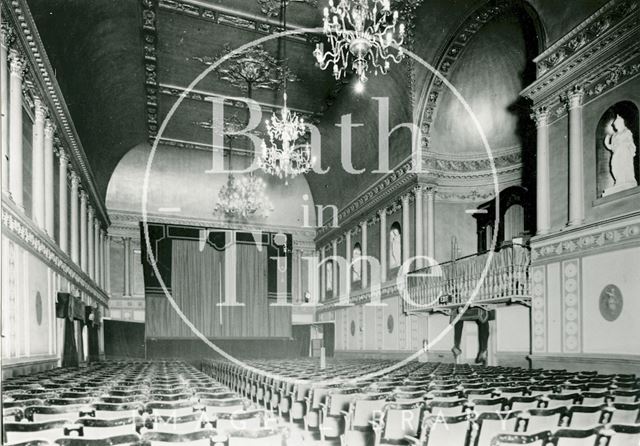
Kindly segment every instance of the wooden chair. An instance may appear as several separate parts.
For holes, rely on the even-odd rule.
[[[379,421],[372,423],[375,436],[375,446],[380,446],[390,444],[420,444],[419,436],[422,425],[422,421],[425,411],[425,406],[424,402],[403,403],[393,402],[385,405],[382,415]]]
[[[572,429],[566,428],[557,430],[552,436],[551,443],[555,446],[599,446],[599,434],[602,426],[597,426],[587,429]]]
[[[527,432],[550,431],[554,431],[558,429],[567,413],[567,409],[564,407],[557,407],[552,409],[532,409],[522,412],[519,417],[516,429],[517,432]]]
[[[372,424],[380,421],[384,408],[388,401],[389,395],[385,393],[367,393],[358,395],[350,404],[348,411],[343,411],[345,429],[341,439],[341,446],[364,446],[374,443],[374,438]]]
[[[550,431],[542,431],[534,434],[522,434],[518,433],[504,434],[499,434],[491,440],[490,446],[522,445],[541,446],[545,446],[550,440],[552,435]]]
[[[612,424],[607,426],[599,432],[602,439],[598,446],[637,446],[640,442],[640,425],[630,425]]]
[[[344,415],[345,411],[350,407],[350,403],[359,395],[360,388],[354,387],[349,388],[342,388],[332,391],[328,394],[324,403],[320,403],[322,409],[321,413],[320,426],[321,441],[325,441],[325,438],[337,438],[341,436],[345,430]]]
[[[114,436],[103,438],[96,438],[72,437],[59,438],[52,444],[62,446],[110,446],[114,445],[123,446],[143,446],[144,444],[140,436],[134,433],[133,434]]]
[[[85,417],[75,420],[74,424],[79,425],[82,430],[82,437],[90,439],[97,438],[101,438],[139,433],[145,424],[143,418],[138,416],[115,419],[102,419],[89,417]]]
[[[64,436],[64,428],[69,422],[65,420],[51,420],[53,421],[35,422],[14,422],[4,423],[3,428],[4,438],[4,442],[9,443],[16,443],[25,442],[36,439],[41,439],[49,441],[53,441],[57,438]]]
[[[209,446],[218,442],[225,444],[229,440],[225,437],[220,437],[215,429],[204,429],[188,433],[175,433],[151,431],[146,432],[141,436],[146,445],[153,446],[169,446],[174,445],[177,443],[187,443],[191,446]]]
[[[575,429],[587,429],[600,424],[604,423],[603,416],[605,415],[603,412],[603,406],[572,406],[568,408],[566,426]]]
[[[501,433],[510,433],[515,432],[520,411],[503,411],[501,412],[485,412],[477,415],[473,419],[472,431],[470,441],[470,446],[489,446],[492,438]]]
[[[472,428],[468,415],[446,416],[436,415],[434,416],[428,416],[424,418],[419,438],[419,442],[413,444],[428,446],[438,446],[442,445],[453,446],[469,446],[471,432]]]

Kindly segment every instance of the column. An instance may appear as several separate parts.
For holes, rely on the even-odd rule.
[[[361,232],[361,243],[362,257],[366,258],[368,254],[367,245],[367,221],[362,221],[364,222],[360,222]],[[363,261],[361,270],[361,285],[362,289],[366,288],[369,284],[368,280],[368,276],[369,262]]]
[[[80,195],[80,209],[79,213],[80,223],[79,233],[80,245],[80,266],[83,272],[87,273],[87,205],[87,195],[85,190],[81,190]]]
[[[583,145],[582,122],[582,101],[584,93],[580,86],[575,86],[567,95],[569,111],[569,225],[573,225],[580,224],[584,218],[584,193],[583,170]]]
[[[377,211],[380,219],[380,256],[381,278],[381,283],[385,283],[387,279],[387,218],[387,212],[386,208]]]
[[[71,213],[71,224],[70,228],[71,236],[71,258],[78,266],[80,257],[79,239],[80,233],[79,222],[78,199],[79,201],[79,178],[76,173],[72,171],[71,174],[71,195],[70,199],[71,203],[70,207]]]
[[[350,295],[352,280],[352,267],[351,263],[353,259],[352,258],[352,251],[351,230],[348,230],[345,234],[345,255],[346,263],[347,267],[345,284],[346,286],[344,291],[346,296]]]
[[[0,132],[0,142],[2,158],[1,157],[2,171],[2,189],[3,193],[9,193],[9,121],[8,117],[9,109],[9,103],[8,99],[9,93],[9,85],[8,81],[9,75],[8,54],[8,50],[10,35],[10,31],[6,23],[2,23],[0,30],[0,121],[1,125]]]
[[[95,212],[92,205],[88,205],[87,210],[87,240],[86,244],[87,246],[86,253],[87,251],[86,272],[90,278],[94,279],[94,261],[93,263],[94,256],[94,225],[93,223]]]
[[[426,193],[427,201],[426,199],[427,211],[427,222],[426,226],[427,230],[427,256],[435,262],[435,198],[436,188],[432,186],[427,189]]]
[[[532,117],[536,123],[537,134],[536,141],[536,214],[537,218],[536,225],[538,234],[544,234],[549,232],[550,228],[550,184],[549,161],[549,144],[548,121],[548,111],[546,107],[540,107],[534,110]]]
[[[409,200],[410,198],[408,194],[404,194],[401,199],[402,205],[402,260],[404,265],[410,257],[410,234],[409,227],[410,223],[409,220]]]
[[[32,127],[32,206],[32,219],[38,227],[45,229],[45,204],[44,189],[45,185],[44,176],[44,134],[46,107],[40,98],[34,96],[34,113],[35,117]]]
[[[415,256],[419,257],[424,255],[424,249],[423,226],[425,222],[423,220],[423,190],[421,186],[414,188],[415,202]],[[420,257],[415,264],[415,268],[420,268],[424,266],[425,262]]]
[[[105,289],[108,295],[111,296],[111,266],[110,259],[111,237],[107,234],[105,234]]]
[[[320,300],[323,301],[326,299],[326,264],[322,262],[324,261],[325,257],[324,247],[320,248],[319,255],[319,265],[321,265],[318,272],[319,272]]]
[[[25,61],[16,50],[11,50],[9,56],[10,70],[9,95],[9,190],[14,203],[19,207],[24,209],[23,198],[23,166],[22,101],[22,78],[25,67]]]
[[[340,285],[339,274],[340,274],[339,267],[337,259],[338,254],[337,249],[337,238],[332,241],[332,253],[333,259],[332,263],[333,275],[333,287],[334,297],[338,297],[343,290],[340,289]]]
[[[105,261],[106,255],[106,237],[104,229],[100,229],[100,257],[99,261],[100,265],[99,270],[100,271],[99,278],[99,285],[104,291],[106,288],[105,281],[106,283],[106,259]]]
[[[124,245],[124,296],[131,296],[130,270],[130,260],[131,238],[127,237],[123,237]]]
[[[100,225],[100,221],[95,217],[93,221],[94,227],[93,235],[94,235],[92,243],[94,247],[94,254],[91,260],[93,264],[93,278],[95,283],[100,285],[100,270],[101,272],[100,263],[100,232],[101,230]]]
[[[59,216],[59,245],[62,251],[69,254],[68,237],[69,239],[68,220],[68,186],[67,181],[68,159],[67,155],[64,149],[60,147],[58,152],[59,158]]]
[[[54,211],[54,153],[53,140],[55,127],[49,118],[45,121],[44,134],[44,191],[45,213],[45,229],[48,235],[53,239],[55,229],[54,220],[55,216]]]

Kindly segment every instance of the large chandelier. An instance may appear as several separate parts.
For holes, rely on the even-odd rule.
[[[254,216],[259,217],[266,217],[274,209],[269,199],[265,192],[266,186],[264,180],[253,175],[245,176],[236,176],[231,173],[228,177],[227,184],[221,188],[215,208],[215,212],[222,213],[228,217],[235,218],[246,218]]]
[[[405,29],[404,24],[398,24],[398,12],[390,9],[391,0],[339,0],[336,6],[333,0],[329,0],[329,8],[324,8],[323,29],[332,48],[325,52],[323,43],[318,43],[313,53],[318,63],[323,70],[333,63],[333,75],[337,80],[344,76],[350,65],[359,78],[359,88],[362,88],[367,79],[367,71],[373,70],[375,74],[385,74],[390,66],[390,61],[397,63],[403,58],[402,44],[404,39]]]
[[[296,142],[306,133],[306,127],[302,118],[295,113],[290,111],[287,106],[287,95],[285,91],[283,105],[280,119],[275,112],[270,120],[266,120],[267,133],[269,137],[269,145],[263,139],[262,146],[262,155],[259,161],[260,167],[266,172],[285,180],[309,171],[313,162],[311,155],[310,147],[308,142],[303,145],[296,145]]]

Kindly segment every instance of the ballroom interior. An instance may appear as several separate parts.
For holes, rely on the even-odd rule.
[[[477,446],[522,444],[608,446],[640,444],[640,159],[640,6],[636,0],[66,0],[1,0],[0,66],[2,223],[0,240],[1,278],[2,445],[366,445]]]

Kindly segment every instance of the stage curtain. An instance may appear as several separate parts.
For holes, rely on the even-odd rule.
[[[334,357],[335,339],[335,325],[332,323],[328,324],[322,324],[323,330],[323,345],[325,349],[325,353],[326,357]]]
[[[79,363],[78,358],[78,352],[75,341],[76,335],[75,330],[74,321],[68,317],[65,318],[64,326],[65,330],[64,335],[64,343],[62,365],[64,367],[77,367]]]
[[[251,337],[269,336],[269,321],[272,315],[269,309],[267,292],[267,249],[259,249],[255,244],[237,244],[237,298],[238,302],[244,303],[244,307],[235,309],[236,313],[240,312],[240,317],[236,319],[240,324],[240,335]]]
[[[292,335],[298,347],[299,357],[309,357],[310,349],[311,325],[292,325]]]

